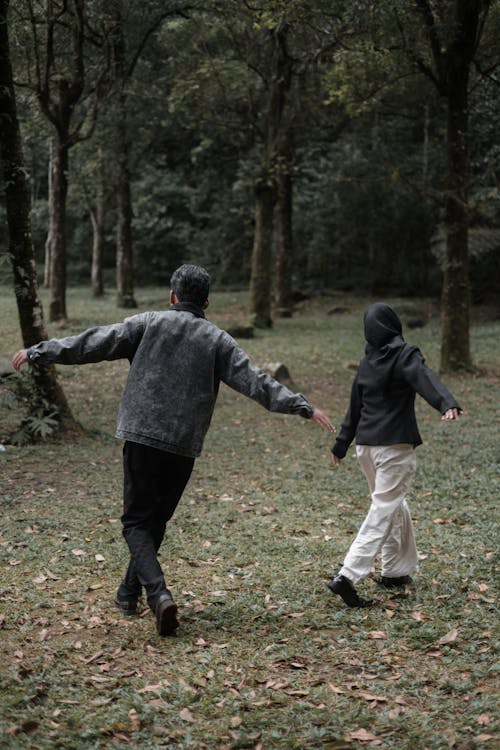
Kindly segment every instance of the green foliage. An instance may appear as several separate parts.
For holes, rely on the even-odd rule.
[[[58,409],[44,398],[40,398],[32,372],[26,372],[8,378],[6,392],[0,400],[0,408],[16,410],[21,410],[20,421],[10,436],[8,441],[13,445],[22,446],[41,441],[53,436],[59,428]]]

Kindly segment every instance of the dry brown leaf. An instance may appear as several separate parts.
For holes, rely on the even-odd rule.
[[[477,717],[476,721],[479,725],[483,726],[487,726],[490,722],[490,718],[488,714],[482,714]]]
[[[332,691],[333,692],[337,694],[342,694],[346,692],[342,689],[330,683],[329,682],[329,686]]]
[[[456,628],[452,628],[446,635],[441,638],[438,642],[440,645],[444,645],[455,642],[457,638],[458,634],[458,630]]]
[[[128,713],[131,727],[131,731],[135,732],[139,732],[141,729],[141,721],[138,713],[133,707]]]
[[[188,708],[184,708],[179,712],[179,717],[184,721],[189,722],[193,722],[196,720],[195,719],[191,712]]]
[[[418,622],[422,622],[426,619],[423,613],[419,611],[414,611],[410,613],[410,617],[416,621]]]
[[[383,697],[384,696],[379,696],[366,692],[362,692],[358,693],[358,695],[365,700],[369,701],[382,702],[387,702],[387,698]]]
[[[368,634],[369,638],[374,639],[381,639],[379,640],[387,639],[387,634],[383,631],[370,631]]]
[[[494,735],[488,734],[484,734],[482,733],[475,737],[476,742],[486,742],[492,739],[494,739]]]
[[[230,726],[233,728],[238,728],[242,723],[242,718],[238,716],[234,716],[230,718]]]
[[[361,728],[348,733],[345,737],[346,741],[358,740],[362,742],[371,742],[379,740],[377,736],[369,732],[363,728]]]

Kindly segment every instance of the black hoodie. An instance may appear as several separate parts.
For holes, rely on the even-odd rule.
[[[460,408],[454,398],[439,380],[435,373],[425,365],[425,361],[419,349],[406,343],[402,337],[402,324],[394,310],[386,303],[375,303],[368,308],[364,316],[364,325],[366,342],[365,357],[361,360],[351,391],[350,407],[344,420],[332,451],[338,458],[343,458],[354,437],[358,445],[391,445],[403,443],[416,446],[422,443],[416,420],[414,408],[415,394],[419,393],[427,402],[442,414],[451,408]]]

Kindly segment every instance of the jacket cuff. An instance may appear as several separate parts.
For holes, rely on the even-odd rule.
[[[333,447],[331,452],[340,459],[344,458],[347,452],[348,446],[340,445],[336,442]]]

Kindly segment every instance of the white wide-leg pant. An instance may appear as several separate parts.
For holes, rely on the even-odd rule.
[[[360,445],[356,447],[357,457],[367,479],[371,495],[371,505],[368,513],[345,558],[341,573],[355,585],[370,573],[377,553],[381,552],[381,575],[393,578],[413,574],[418,568],[418,560],[411,516],[405,497],[409,489],[416,467],[415,451],[412,445],[400,444],[388,446],[372,446]]]

